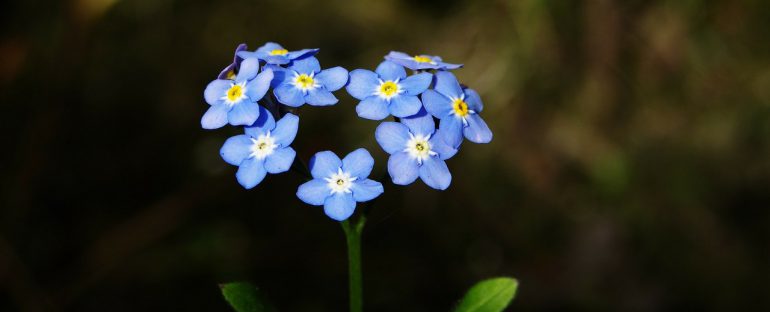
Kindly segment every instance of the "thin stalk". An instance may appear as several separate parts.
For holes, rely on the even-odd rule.
[[[363,307],[362,277],[361,260],[361,234],[367,218],[363,214],[353,223],[349,220],[341,222],[341,224],[346,236],[348,255],[349,281],[350,312],[361,312]]]

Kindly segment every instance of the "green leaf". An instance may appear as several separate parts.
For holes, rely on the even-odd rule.
[[[455,310],[455,312],[496,312],[503,311],[510,303],[516,294],[518,283],[516,279],[505,277],[498,277],[485,280],[478,283],[471,288],[465,295]]]
[[[238,312],[261,312],[274,311],[264,296],[256,287],[249,283],[243,282],[234,282],[232,283],[220,284],[221,291],[227,302]]]

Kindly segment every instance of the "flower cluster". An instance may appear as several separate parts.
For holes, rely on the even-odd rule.
[[[313,106],[335,105],[338,101],[333,92],[345,88],[350,95],[360,101],[355,108],[359,117],[372,120],[383,120],[392,115],[395,121],[384,121],[376,128],[375,139],[388,155],[387,170],[393,183],[399,185],[411,185],[418,177],[429,187],[443,191],[451,184],[451,175],[445,161],[456,154],[464,138],[475,143],[486,143],[492,140],[492,133],[479,115],[483,107],[480,97],[474,90],[461,86],[450,71],[463,65],[444,63],[440,57],[425,55],[410,56],[400,52],[390,52],[374,71],[359,69],[349,72],[341,67],[322,69],[316,55],[319,49],[288,50],[271,41],[252,52],[243,43],[236,48],[234,58],[204,90],[204,99],[210,106],[201,119],[203,129],[217,129],[227,124],[243,127],[244,133],[227,139],[219,152],[226,163],[239,167],[235,179],[248,190],[262,182],[268,173],[275,174],[286,172],[295,166],[296,151],[290,146],[297,134],[300,118],[288,110],[307,104]],[[321,206],[330,218],[341,221],[353,215],[357,203],[372,200],[384,192],[383,184],[368,178],[374,166],[374,159],[366,149],[359,148],[341,159],[331,151],[318,152],[310,160],[308,181],[297,188],[297,197],[307,204]],[[414,74],[408,75],[405,68],[413,70]]]

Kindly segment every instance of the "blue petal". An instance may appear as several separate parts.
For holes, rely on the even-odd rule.
[[[244,128],[246,134],[254,138],[257,138],[261,135],[275,128],[275,121],[271,113],[267,109],[260,105],[259,106],[259,116],[255,122],[251,125]]]
[[[356,111],[359,117],[360,117],[372,120],[381,120],[385,118],[389,115],[388,104],[385,100],[378,96],[369,96],[359,103],[356,107]]]
[[[452,114],[452,104],[449,98],[433,90],[426,90],[422,95],[422,102],[427,111],[432,115],[437,118],[441,119]]]
[[[232,81],[228,80],[217,79],[213,81],[208,84],[204,91],[204,98],[207,103],[211,105],[214,105],[222,102],[221,98],[226,94],[227,90],[231,87]]]
[[[351,187],[352,194],[355,201],[359,202],[363,202],[371,200],[377,197],[385,191],[381,183],[370,179],[366,179],[364,180],[360,180],[354,181]]]
[[[348,71],[343,68],[338,66],[333,68],[325,69],[315,76],[315,79],[329,91],[334,91],[338,90],[343,87],[347,83],[348,79]]]
[[[309,165],[312,176],[317,179],[323,179],[328,177],[338,172],[342,165],[341,161],[336,154],[330,151],[324,151],[316,153],[311,159]]]
[[[412,56],[409,55],[405,53],[396,51],[392,51],[387,55],[385,57],[386,59],[390,58],[397,59],[404,59],[404,60],[408,59],[412,59]]]
[[[217,77],[217,79],[226,80],[228,80],[227,76],[228,77],[231,71],[232,72],[234,73],[236,70],[236,63],[231,63],[231,64],[225,67],[220,73]]]
[[[430,73],[422,73],[410,76],[403,80],[399,83],[404,89],[407,95],[418,95],[424,92],[430,85],[432,81],[433,75]]]
[[[335,220],[339,221],[343,221],[350,217],[353,213],[355,209],[356,202],[353,198],[352,194],[348,193],[338,193],[333,195],[326,198],[324,205],[324,211],[326,215]]]
[[[326,106],[335,104],[339,101],[334,95],[323,87],[319,87],[308,91],[307,95],[305,97],[307,104],[315,106]]]
[[[469,109],[475,111],[476,113],[480,113],[483,109],[483,104],[481,99],[479,95],[475,90],[469,88],[465,88],[467,89],[464,89],[465,95],[465,101],[467,104]]]
[[[201,124],[202,128],[207,129],[216,129],[221,127],[228,123],[228,113],[230,109],[229,105],[222,103],[220,104],[212,105],[204,114],[201,120]]]
[[[258,101],[263,98],[267,91],[274,77],[273,71],[269,69],[258,74],[255,79],[252,80],[246,84],[246,93],[250,100],[254,102]]]
[[[286,78],[290,76],[290,71],[286,70],[286,69],[274,64],[267,64],[263,67],[263,71],[272,70],[273,72],[273,78],[269,87],[276,88],[283,83]]]
[[[248,135],[239,135],[228,138],[221,148],[220,150],[220,154],[225,161],[229,164],[237,166],[241,164],[251,153],[250,147],[251,147],[253,143]]]
[[[463,93],[461,88],[456,78],[452,73],[444,71],[440,71],[435,74],[436,78],[436,84],[434,89],[445,96],[449,98],[459,98]]]
[[[389,111],[393,116],[402,118],[414,115],[418,113],[422,107],[422,103],[417,96],[409,95],[405,95],[401,94],[390,99]]]
[[[394,184],[401,185],[409,185],[417,179],[419,172],[419,166],[416,159],[412,158],[408,153],[402,151],[391,155],[388,161],[388,171]]]
[[[399,52],[392,52],[384,57],[386,60],[405,67],[409,68],[413,70],[417,70],[419,64],[410,56],[406,54]]]
[[[376,128],[375,135],[376,140],[383,149],[383,150],[389,154],[393,154],[399,152],[401,152],[405,149],[406,143],[409,139],[409,130],[405,125],[395,122],[383,122]]]
[[[367,150],[363,148],[359,148],[345,156],[342,160],[342,170],[359,179],[364,179],[368,177],[372,170],[374,164],[374,160],[371,155]]]
[[[257,119],[259,115],[259,110],[257,102],[251,102],[247,100],[242,100],[234,105],[228,114],[228,119],[231,125],[252,125]]]
[[[268,64],[279,65],[283,65],[289,63],[291,60],[285,55],[267,55],[260,57]]]
[[[258,52],[244,51],[238,51],[237,53],[236,51],[236,56],[241,58],[244,59],[248,59],[253,58],[258,59],[262,59],[262,55]]]
[[[362,100],[372,95],[376,90],[379,83],[377,74],[371,71],[362,69],[357,69],[350,72],[350,82],[346,88],[349,94],[357,99]]]
[[[297,59],[314,55],[320,50],[316,48],[312,48],[314,49],[303,49],[301,50],[288,52],[286,55],[287,58],[291,60]]]
[[[443,132],[440,130],[436,131],[429,141],[431,146],[431,150],[438,153],[438,157],[442,160],[448,159],[452,157],[457,153],[458,149],[448,144]]]
[[[416,135],[432,135],[435,130],[435,123],[432,116],[428,114],[425,110],[421,110],[416,114],[407,118],[402,118],[401,122],[408,127],[410,132]]]
[[[284,148],[277,148],[273,153],[266,157],[264,166],[268,173],[275,174],[285,172],[289,170],[296,156],[296,152],[290,147],[286,147]]]
[[[403,66],[402,66],[390,61],[385,61],[380,63],[375,71],[379,75],[382,80],[386,81],[391,80],[402,79],[406,77],[406,72]]]
[[[315,73],[319,72],[321,68],[319,62],[316,58],[311,56],[305,58],[293,60],[291,64],[288,68],[302,74],[306,74]]]
[[[455,64],[442,62],[438,62],[439,67],[442,69],[446,69],[450,70],[457,69],[463,67],[463,64]]]
[[[296,136],[298,128],[299,117],[290,113],[288,113],[276,123],[274,130],[271,133],[276,143],[284,147],[288,146],[292,143]]]
[[[468,122],[468,126],[463,129],[463,133],[466,138],[470,141],[476,143],[489,143],[492,139],[493,135],[487,125],[481,117],[477,114],[471,114],[465,117],[467,122]]]
[[[264,167],[264,160],[260,160],[256,158],[248,158],[241,163],[238,170],[236,174],[237,181],[246,189],[250,189],[254,187],[260,183],[265,177],[267,172]]]
[[[439,128],[442,133],[446,143],[455,148],[459,146],[462,141],[462,137],[463,127],[462,119],[455,116],[448,116],[440,120]]]
[[[270,52],[274,50],[282,50],[284,49],[281,45],[274,42],[268,42],[256,50],[255,51],[255,52],[259,53],[263,53],[268,56]]]
[[[259,60],[255,58],[248,58],[241,62],[240,68],[235,80],[235,81],[239,83],[245,81],[251,80],[258,74],[259,70]]]
[[[445,190],[450,185],[452,177],[446,164],[444,161],[436,157],[429,157],[423,161],[423,163],[419,170],[419,175],[423,182],[432,188],[440,190]]]
[[[327,182],[322,179],[313,179],[299,186],[296,194],[299,199],[308,204],[313,205],[323,205],[327,197],[329,197],[331,191],[327,184]]]
[[[298,89],[294,86],[288,83],[282,83],[279,87],[274,89],[274,94],[279,102],[285,105],[293,107],[298,107],[304,104],[305,100],[301,90]]]

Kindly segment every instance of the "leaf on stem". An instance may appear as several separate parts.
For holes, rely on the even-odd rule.
[[[266,312],[275,310],[268,302],[263,294],[256,287],[249,283],[243,282],[235,282],[231,283],[220,284],[220,288],[223,295],[226,300],[233,308],[236,312]]]
[[[455,312],[496,312],[503,311],[510,303],[513,299],[516,293],[519,282],[515,279],[507,277],[499,277],[485,280],[478,283],[471,288],[465,295],[455,310]]]

